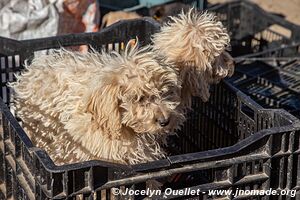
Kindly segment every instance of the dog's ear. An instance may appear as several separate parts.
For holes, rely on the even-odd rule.
[[[120,91],[120,86],[113,81],[112,81],[95,90],[92,94],[88,102],[87,111],[91,113],[93,117],[92,119],[96,122],[99,128],[103,128],[103,131],[107,132],[112,137],[117,137],[120,135],[122,127],[121,122],[121,118],[120,113],[118,96]]]

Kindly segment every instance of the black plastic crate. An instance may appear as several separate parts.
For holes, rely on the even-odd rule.
[[[284,188],[297,190],[296,200],[300,198],[298,177],[300,172],[300,125],[298,120],[284,110],[264,109],[240,91],[224,82],[212,88],[212,95],[209,102],[203,103],[197,98],[193,98],[193,110],[178,137],[171,137],[169,146],[170,156],[165,159],[138,165],[128,166],[100,161],[91,161],[60,166],[55,166],[44,150],[34,147],[24,131],[8,109],[10,92],[6,86],[7,81],[13,80],[12,74],[23,70],[23,60],[31,57],[37,51],[47,49],[88,44],[97,49],[108,49],[111,43],[114,47],[137,36],[143,44],[149,43],[150,35],[159,29],[158,24],[149,19],[140,19],[121,22],[111,26],[99,33],[88,33],[62,36],[32,40],[18,41],[0,38],[1,68],[1,95],[5,101],[0,100],[1,120],[0,143],[0,199],[97,199],[112,199],[112,188],[121,188],[145,189],[151,181],[157,180],[163,183],[162,189],[169,187],[176,189],[184,188],[199,189],[202,193],[192,199],[216,199],[204,193],[211,189],[262,189],[267,190],[271,188],[280,190]],[[141,199],[145,196],[132,196],[132,199]],[[163,194],[151,199],[163,199]],[[174,175],[182,177],[176,180],[171,179]],[[274,199],[281,199],[286,197],[278,195]],[[267,195],[258,199],[270,199]],[[231,195],[223,198],[232,199]],[[176,199],[189,198],[181,196]],[[166,196],[171,199],[177,196]]]
[[[240,62],[236,67],[234,75],[226,80],[233,85],[252,97],[256,101],[261,105],[266,108],[283,108],[290,112],[297,117],[300,118],[300,60],[285,61],[287,62],[281,65],[275,66],[263,61],[256,61],[255,58],[251,60],[244,59],[246,60]]]
[[[233,1],[228,3],[212,6],[209,10],[213,11],[228,29],[231,36],[232,53],[233,57],[260,52],[265,50],[279,47],[284,44],[292,44],[293,42],[300,41],[300,27],[287,21],[283,18],[265,11],[255,4],[248,1],[238,0],[240,1]]]

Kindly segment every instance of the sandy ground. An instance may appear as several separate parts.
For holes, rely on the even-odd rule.
[[[287,20],[293,23],[300,25],[300,0],[250,0],[253,2],[257,4],[267,11],[283,14]],[[231,0],[208,0],[208,2],[214,4],[214,3],[218,3],[227,2]]]

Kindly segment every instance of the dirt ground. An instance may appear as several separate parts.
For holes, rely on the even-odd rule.
[[[253,2],[257,4],[264,9],[271,12],[279,13],[285,15],[285,18],[289,21],[296,24],[300,25],[300,0],[250,0]],[[208,2],[214,4],[214,3],[218,3],[227,2],[231,0],[208,0]]]

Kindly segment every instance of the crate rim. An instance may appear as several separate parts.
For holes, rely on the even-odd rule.
[[[60,48],[64,46],[69,46],[84,45],[88,44],[88,42],[92,40],[97,40],[98,35],[108,34],[127,24],[151,24],[156,30],[160,30],[160,24],[156,21],[150,17],[141,17],[143,18],[125,20],[121,20],[105,28],[98,32],[74,33],[48,37],[37,38],[31,39],[19,40],[3,37],[0,36],[0,46],[4,47],[11,46],[15,46],[17,50],[15,50],[8,48],[3,49],[2,53],[7,56],[16,55],[17,52],[26,52],[34,48],[35,51],[43,50],[47,48]],[[67,43],[66,38],[71,39]],[[115,39],[117,38],[112,38]]]

